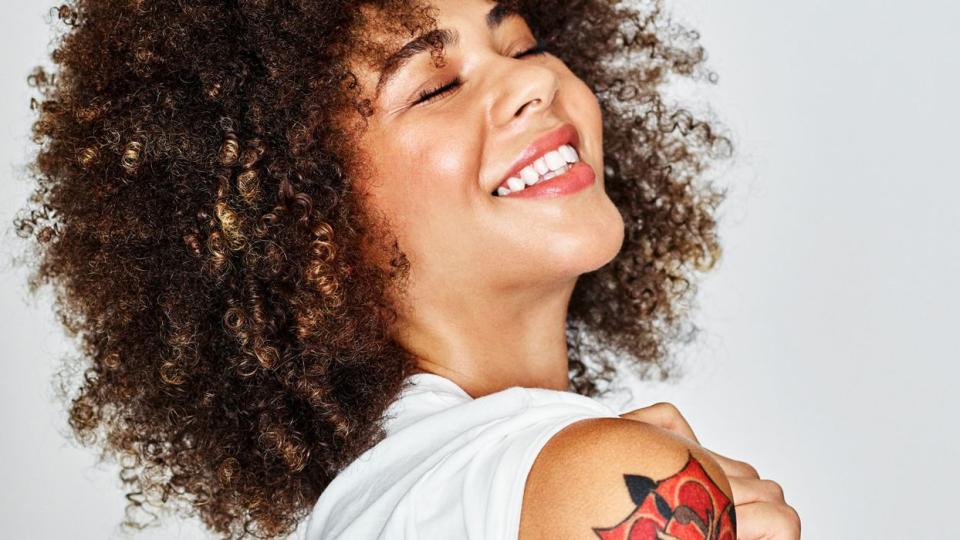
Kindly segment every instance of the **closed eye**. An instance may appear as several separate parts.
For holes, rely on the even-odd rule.
[[[417,105],[428,102],[452,90],[461,85],[463,81],[457,76],[451,81],[433,89],[421,91],[413,105]],[[538,41],[536,45],[515,55],[514,58],[522,58],[528,56],[545,54],[547,52],[545,45],[542,41]]]

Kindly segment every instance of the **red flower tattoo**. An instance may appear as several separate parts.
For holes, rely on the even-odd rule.
[[[688,460],[682,469],[673,475],[656,482],[646,476],[624,475],[630,497],[637,507],[627,518],[611,528],[592,528],[601,540],[736,540],[736,519],[734,506],[730,500],[708,475],[700,463],[688,450]]]

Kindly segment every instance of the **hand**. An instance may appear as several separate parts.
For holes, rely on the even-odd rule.
[[[737,536],[739,540],[799,540],[801,525],[799,517],[795,509],[785,503],[783,491],[779,484],[769,479],[761,479],[756,469],[747,463],[723,456],[701,447],[715,459],[727,475],[732,491],[737,521]],[[700,445],[690,425],[675,406],[666,402],[661,402],[619,415],[623,418],[647,423],[674,433]]]

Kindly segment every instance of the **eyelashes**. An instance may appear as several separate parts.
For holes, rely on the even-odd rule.
[[[433,99],[462,84],[462,81],[458,75],[451,81],[431,90],[424,90],[419,93],[418,98],[413,104],[416,105],[431,101]]]
[[[421,91],[413,105],[417,105],[428,102],[461,85],[463,82],[458,74],[452,81],[441,85],[433,89],[425,90]],[[518,54],[513,58],[522,58],[526,56],[537,55],[543,54],[547,52],[544,42],[538,41],[534,46]]]

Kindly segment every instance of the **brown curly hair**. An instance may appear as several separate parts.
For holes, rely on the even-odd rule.
[[[345,59],[364,32],[360,4],[390,13],[412,34],[436,23],[428,13],[402,0],[354,2],[329,0],[75,0],[56,9],[66,27],[52,55],[57,73],[36,67],[27,80],[40,94],[31,135],[40,148],[27,167],[36,190],[13,224],[27,242],[31,293],[46,284],[54,288],[56,313],[67,331],[79,340],[76,358],[64,358],[61,374],[82,373],[81,380],[61,384],[60,397],[68,406],[70,426],[79,441],[118,461],[129,501],[125,527],[145,527],[136,511],[174,507],[226,538],[288,536],[338,472],[383,436],[379,419],[416,363],[387,332],[396,313],[385,297],[401,283],[409,264],[395,243],[385,266],[364,257],[364,241],[389,235],[365,215],[350,181],[350,127],[337,121],[346,110],[367,117],[371,109]],[[616,373],[614,356],[643,377],[655,366],[663,379],[676,371],[668,346],[683,333],[693,270],[708,271],[720,257],[714,212],[726,193],[701,179],[712,161],[730,156],[733,144],[710,122],[696,119],[687,109],[668,105],[660,88],[673,75],[714,82],[696,33],[672,23],[657,0],[622,5],[604,0],[522,0],[511,2],[545,46],[596,92],[604,116],[604,183],[627,224],[623,247],[613,262],[579,278],[570,303],[567,329],[571,389],[596,398]]]

